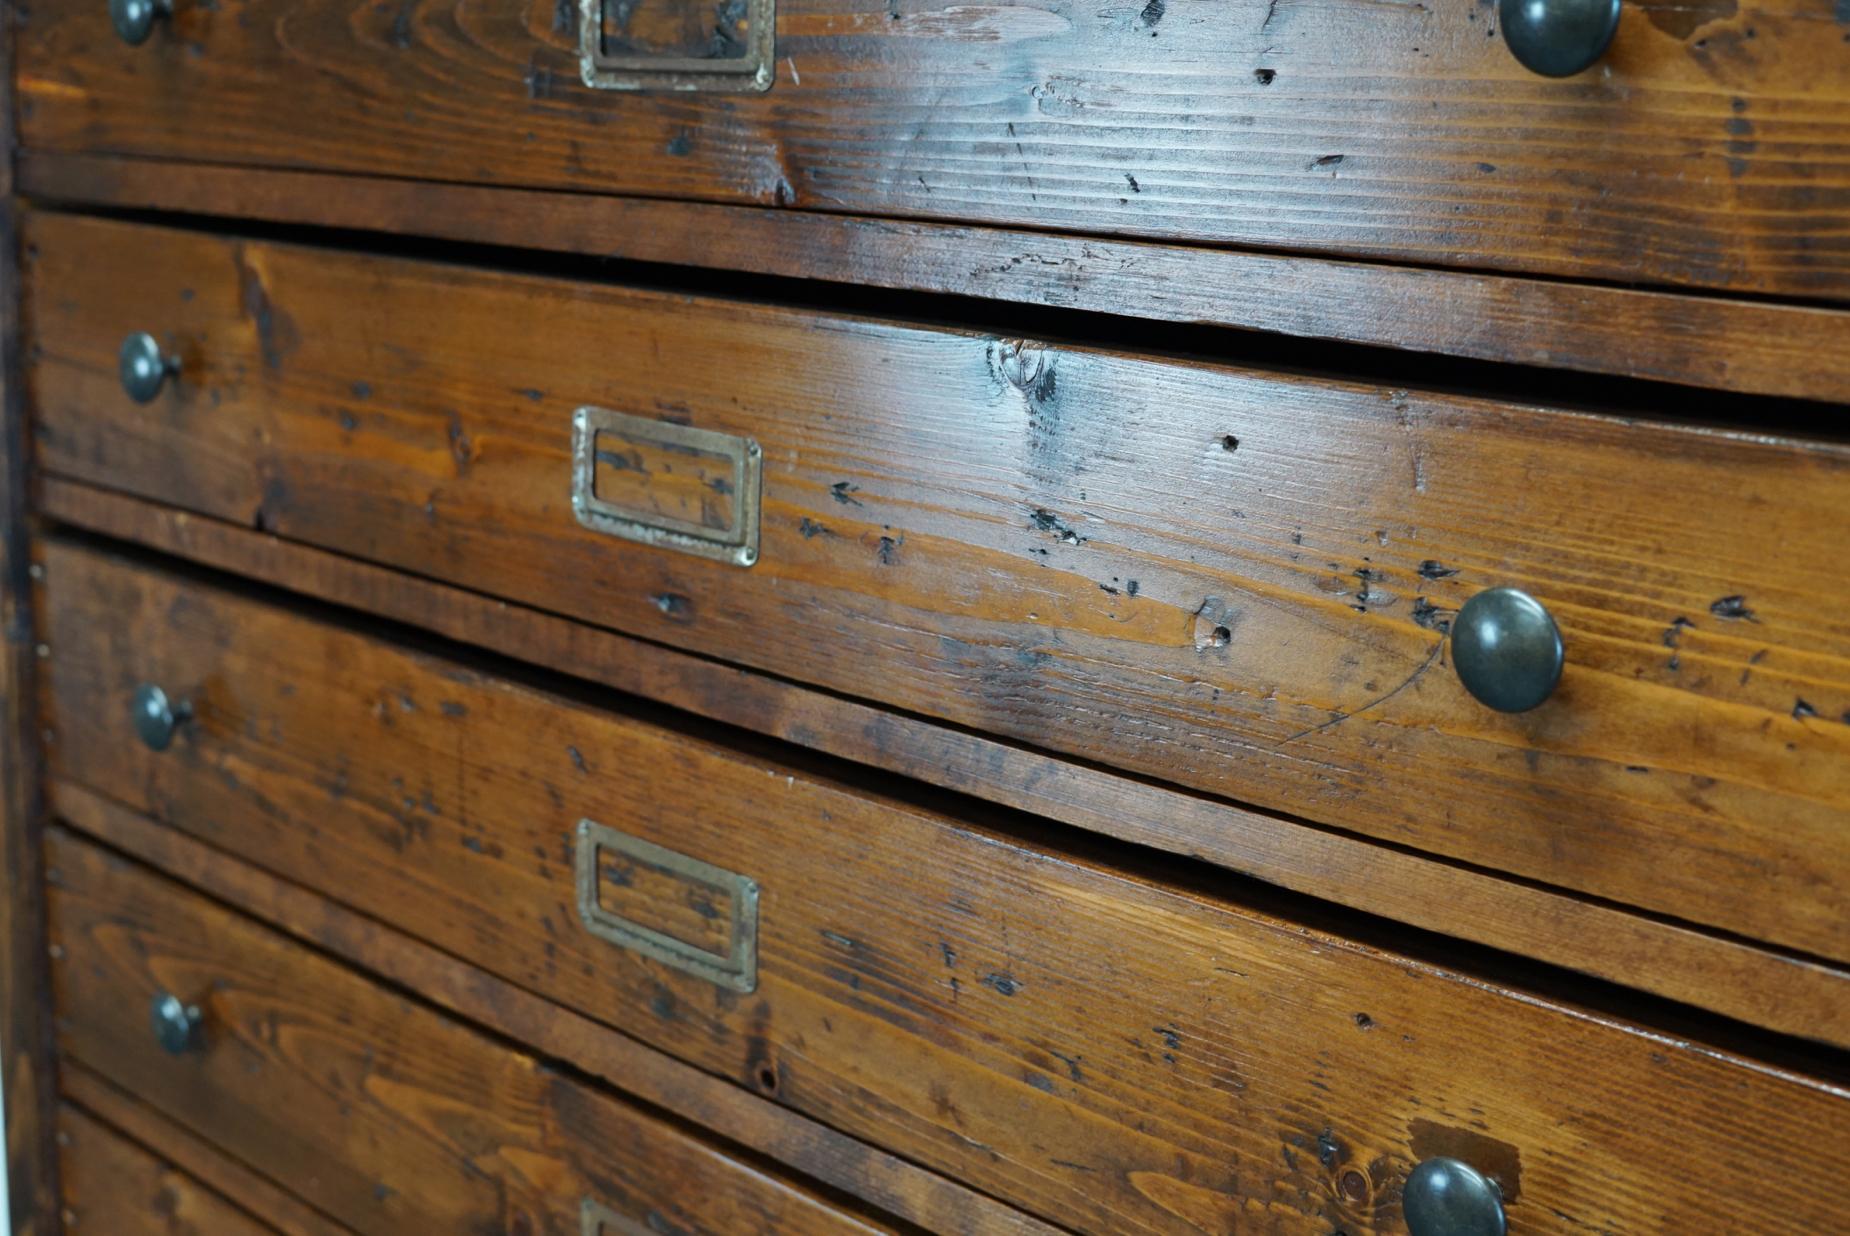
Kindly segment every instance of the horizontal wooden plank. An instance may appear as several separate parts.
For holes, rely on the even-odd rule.
[[[1438,854],[1827,958],[1850,956],[1840,891],[1850,879],[1850,622],[1833,535],[1850,481],[1850,448],[893,325],[889,323],[223,238],[48,213],[30,218],[27,236],[37,447],[47,472],[114,487],[835,690]],[[588,403],[757,440],[763,449],[762,556],[750,570],[614,538],[581,525],[570,507],[572,411]],[[1493,713],[1469,698],[1446,662],[1444,628],[1466,597],[1495,584],[1523,587],[1555,612],[1569,645],[1567,673],[1550,703],[1521,717]],[[131,323],[157,328],[184,370],[154,404],[132,405],[117,383],[116,348]]]
[[[27,151],[19,164],[21,190],[43,200],[353,229],[942,294],[1095,312],[1167,323],[1207,324],[1499,362],[1816,400],[1850,399],[1850,311],[1515,277],[994,228],[575,193]]]
[[[58,809],[67,823],[294,936],[417,993],[444,1009],[621,1088],[624,1092],[928,1231],[969,1233],[973,1236],[1052,1236],[1058,1229],[877,1147],[870,1146],[670,1056],[444,952],[144,817],[69,781],[58,787]],[[72,1090],[67,1072],[66,1091],[91,1102],[87,1094]]]
[[[145,1147],[159,1147],[160,1157],[253,1215],[261,1216],[267,1226],[284,1236],[350,1236],[350,1230],[336,1224],[267,1179],[247,1169],[216,1147],[72,1060],[60,1061],[59,1084],[64,1098]]]
[[[1850,290],[1850,31],[1833,0],[1765,0],[1695,9],[1669,0],[1628,2],[1615,44],[1596,70],[1559,82],[1528,74],[1506,52],[1490,5],[1334,5],[1272,0],[946,5],[930,0],[780,0],[775,87],[764,95],[600,92],[580,84],[575,10],[552,0],[496,5],[440,0],[381,6],[330,0],[183,2],[142,47],[124,46],[92,0],[44,0],[22,16],[18,55],[20,135],[27,148],[676,197],[1383,257],[1400,261],[1843,299]]]
[[[57,1113],[65,1229],[83,1232],[94,1230],[117,1236],[170,1236],[174,1233],[207,1233],[211,1236],[276,1236],[280,1230],[239,1208],[141,1146],[131,1142],[79,1108],[66,1104]]]
[[[502,1232],[579,1232],[581,1205],[589,1197],[643,1230],[840,1233],[886,1231],[670,1125],[368,981],[311,951],[68,834],[53,833],[47,843],[53,867],[54,983],[62,1049],[251,1167],[303,1194],[359,1233]],[[202,1046],[178,1058],[165,1052],[149,1030],[147,1010],[156,994],[177,988],[203,1011]]]
[[[1212,862],[1251,877],[1413,925],[1588,973],[1792,1035],[1850,1047],[1850,976],[1836,968],[1462,868],[1046,755],[1038,751],[897,714],[427,580],[407,576],[232,525],[52,478],[43,483],[42,508],[57,520],[487,647],[703,716],[1116,838]]]
[[[1747,1102],[1799,1106],[1798,1125],[1842,1118],[1842,1091],[1636,1030],[1060,853],[688,736],[591,709],[226,594],[58,556],[46,559],[49,587],[93,594],[97,604],[73,606],[99,634],[93,647],[71,638],[76,621],[54,624],[55,749],[62,773],[157,814],[170,825],[324,892],[517,983],[829,1123],[1062,1224],[1090,1231],[1177,1231],[1262,1210],[1284,1231],[1396,1231],[1395,1183],[1420,1156],[1428,1123],[1478,1130],[1520,1157],[1529,1212],[1623,1230],[1663,1211],[1675,1221],[1746,1206],[1741,1138],[1759,1135],[1739,1094],[1758,1079],[1774,1088]],[[592,934],[578,924],[573,836],[583,818],[753,879],[759,887],[756,986],[743,994]],[[185,692],[196,713],[168,752],[142,750],[122,703],[137,672]],[[1668,1145],[1707,1182],[1675,1204],[1647,1194],[1628,1137]],[[1654,1111],[1653,1128],[1604,1131],[1594,1148],[1575,1129],[1595,1108]],[[1347,1147],[1353,1182],[1335,1162],[1298,1163],[1327,1129]],[[65,675],[117,685],[72,694]]]

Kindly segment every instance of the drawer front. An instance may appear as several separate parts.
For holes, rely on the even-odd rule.
[[[1094,761],[1830,958],[1850,958],[1840,890],[1850,884],[1850,588],[1836,562],[1850,450],[1034,345],[799,313],[236,241],[49,214],[28,219],[30,370],[39,462],[51,471]],[[1462,689],[1442,631],[1467,598],[1504,584],[1546,604],[1566,634],[1567,671],[1553,698],[1528,714],[1493,713]],[[136,330],[151,330],[181,368],[141,405],[117,381],[118,346]],[[573,490],[621,513],[708,535],[711,553],[617,534]],[[588,486],[578,410],[589,405],[659,429],[656,441],[592,441]],[[682,471],[667,436],[689,429],[712,435]]]
[[[80,1109],[67,1105],[59,1109],[57,1121],[59,1180],[67,1229],[82,1232],[96,1231],[115,1236],[277,1236],[277,1229],[253,1216]]]
[[[636,1232],[864,1234],[878,1229],[514,1050],[510,1050],[155,875],[56,830],[49,837],[54,998],[62,1051],[361,1233],[494,1232],[594,1236]],[[150,1021],[150,1005],[170,995],[197,1013],[189,1039],[163,1039]]]
[[[1815,1135],[1850,1118],[1844,1095],[1131,877],[685,734],[541,693],[284,611],[52,543],[44,546],[54,772],[333,897],[690,1062],[1063,1225],[1089,1231],[1401,1232],[1400,1186],[1415,1162],[1442,1153],[1504,1174],[1515,1231],[1554,1230],[1561,1214],[1595,1231],[1808,1230],[1827,1200],[1795,1183],[1846,1168],[1844,1141]],[[145,681],[192,708],[160,753],[138,740],[129,702]],[[753,894],[749,982],[687,965],[688,950],[726,958],[738,951],[745,881]],[[600,918],[679,941],[681,957],[597,930]]]
[[[1350,253],[1419,262],[1842,298],[1850,290],[1850,25],[1835,0],[1750,0],[1750,4],[1692,6],[1627,0],[1617,39],[1598,69],[1565,82],[1520,68],[1505,46],[1495,5],[1305,5],[1294,0],[942,5],[921,0],[776,0],[777,49],[748,70],[659,84],[693,88],[622,93],[588,87],[581,80],[581,0],[437,6],[410,1],[355,10],[334,0],[177,0],[144,43],[126,45],[112,31],[104,0],[44,0],[22,21],[17,59],[22,140],[31,148],[483,181]],[[604,6],[660,25],[691,19],[703,39],[722,33],[737,55],[707,63],[747,69],[746,25],[770,0],[723,5],[717,32],[707,0]],[[638,64],[688,49],[681,35],[649,37]]]

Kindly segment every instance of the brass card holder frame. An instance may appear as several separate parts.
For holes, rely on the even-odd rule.
[[[589,1196],[582,1199],[581,1207],[580,1236],[656,1236],[655,1231],[639,1222],[621,1215]]]
[[[621,538],[748,567],[758,561],[762,486],[762,450],[755,440],[587,405],[574,412],[572,503],[577,520],[587,528]],[[601,433],[690,454],[702,454],[726,459],[732,466],[730,486],[734,515],[729,529],[721,531],[664,515],[642,517],[639,513],[597,498],[597,437]]]
[[[749,878],[583,818],[577,826],[576,853],[577,908],[584,926],[595,936],[731,990],[747,994],[756,991],[759,885]],[[731,928],[728,952],[721,955],[608,911],[599,900],[600,854],[607,851],[623,854],[665,872],[725,892],[730,904]]]
[[[745,55],[727,58],[606,54],[603,44],[605,0],[579,0],[581,75],[586,86],[597,89],[636,91],[640,90],[742,92],[769,91],[775,79],[775,0],[746,0]]]

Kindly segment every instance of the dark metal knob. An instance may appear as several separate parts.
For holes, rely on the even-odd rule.
[[[1564,661],[1564,644],[1553,618],[1538,601],[1517,589],[1502,587],[1482,591],[1465,602],[1451,625],[1452,659],[1459,678],[1471,695],[1492,709],[1514,713],[1536,708],[1552,694],[1560,679]]]
[[[158,685],[142,684],[135,691],[132,707],[134,724],[140,738],[149,749],[158,752],[166,750],[171,743],[178,726],[192,716],[191,705],[185,701],[173,702]]]
[[[119,350],[119,375],[124,391],[138,403],[148,403],[158,395],[169,375],[179,371],[179,360],[163,353],[157,340],[146,332],[138,332],[125,338]]]
[[[124,42],[132,46],[139,46],[148,38],[156,21],[172,13],[172,0],[109,0],[110,15],[115,31]]]
[[[1620,20],[1621,0],[1499,0],[1499,17],[1506,44],[1519,62],[1535,73],[1550,77],[1573,76],[1592,66],[1605,53],[1616,32]]]
[[[164,1050],[173,1055],[182,1055],[203,1047],[204,1041],[201,1010],[196,1006],[186,1004],[172,994],[162,992],[154,996],[151,1007],[151,1023],[156,1040]]]
[[[1460,1160],[1436,1157],[1419,1163],[1409,1174],[1403,1192],[1403,1214],[1410,1236],[1506,1236],[1506,1223],[1501,1194],[1497,1184]]]

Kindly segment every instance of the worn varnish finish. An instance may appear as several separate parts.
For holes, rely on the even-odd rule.
[[[1120,839],[1217,863],[1246,875],[1422,927],[1582,971],[1790,1034],[1850,1047],[1850,999],[1843,970],[1408,853],[1048,755],[1039,751],[872,706],[431,581],[401,574],[234,525],[54,478],[41,487],[43,511],[69,524],[504,652],[702,716]],[[68,783],[59,790],[59,810],[69,816],[77,790]],[[903,1218],[914,1212],[884,1193],[873,1199]],[[826,1161],[797,1164],[813,1177],[832,1179]],[[129,839],[114,829],[105,834],[112,845],[131,846]],[[969,1216],[959,1215],[956,1230],[973,1230]],[[866,1197],[868,1180],[853,1184]]]
[[[578,1233],[580,1200],[590,1195],[645,1230],[848,1233],[882,1230],[514,1050],[391,993],[253,923],[58,831],[48,838],[53,936],[62,953],[52,969],[62,1048],[91,1069],[146,1100],[361,1233],[497,1232]],[[145,1009],[160,990],[183,990],[205,1011],[205,1048],[181,1059],[164,1054],[149,1031]]]
[[[1835,0],[1628,2],[1615,45],[1594,71],[1561,83],[1524,72],[1501,45],[1492,3],[1323,5],[1286,0],[951,5],[925,0],[780,0],[776,86],[767,95],[616,95],[579,84],[573,6],[552,1],[360,4],[347,0],[185,0],[142,48],[124,47],[95,0],[46,0],[22,14],[20,128],[28,147],[743,202],[1381,256],[1395,260],[1841,298],[1850,290],[1850,21]]]
[[[937,717],[1828,957],[1850,956],[1841,829],[1850,797],[1850,608],[1838,602],[1837,529],[1849,452],[1841,447],[1290,378],[721,303],[188,235],[63,216],[33,216],[27,231],[40,457],[46,468]],[[569,416],[584,401],[750,436],[765,446],[764,558],[749,571],[614,540],[578,527],[567,505]],[[1570,668],[1554,701],[1521,718],[1491,714],[1468,698],[1444,663],[1443,624],[1465,597],[1494,583],[1523,586],[1552,608],[1567,634]],[[120,337],[152,327],[184,359],[180,382],[147,408],[129,405],[114,376]]]
[[[840,1127],[1083,1230],[1397,1231],[1399,1182],[1415,1160],[1447,1144],[1505,1176],[1517,1230],[1551,1230],[1563,1215],[1593,1228],[1816,1230],[1829,1200],[1795,1182],[1836,1177],[1847,1151],[1815,1132],[1843,1121],[1844,1093],[1120,874],[749,756],[505,683],[297,616],[54,546],[46,556],[57,736],[52,749],[64,772],[204,838]],[[584,815],[754,878],[763,886],[759,989],[733,994],[592,938],[575,924],[569,840]],[[136,746],[122,702],[139,675],[193,699],[199,717],[161,757]],[[137,922],[142,897],[87,869],[79,882],[66,870],[55,906],[62,937],[86,915]],[[148,946],[169,988],[204,988],[205,954]],[[132,1048],[125,1032],[109,1051],[78,1051],[97,1068]],[[64,938],[60,976],[82,976],[76,944]],[[1678,1188],[1663,1188],[1663,1162],[1680,1164]]]
[[[57,786],[57,812],[73,826],[350,963],[409,989],[438,1006],[621,1088],[625,1093],[786,1165],[815,1181],[833,1186],[923,1230],[985,1236],[1053,1236],[1058,1230],[954,1181],[851,1137],[541,997],[440,950],[66,781]],[[101,1111],[96,1094],[74,1084],[89,1075],[68,1064],[62,1077],[66,1093]],[[127,1117],[111,1109],[111,1118],[127,1129],[152,1128],[165,1147],[174,1140],[147,1121],[144,1108]],[[247,1194],[216,1170],[208,1178],[237,1197]],[[274,1220],[278,1208],[273,1198],[260,1209]]]
[[[266,1178],[251,1171],[202,1138],[68,1058],[60,1062],[60,1090],[69,1105],[76,1106],[143,1147],[159,1147],[159,1158],[248,1214],[261,1216],[266,1228],[285,1236],[351,1236],[350,1230],[335,1223]]]
[[[67,1105],[58,1110],[57,1123],[62,1185],[67,1225],[80,1233],[94,1230],[114,1236],[173,1236],[177,1233],[199,1236],[275,1236],[277,1231],[77,1108]]]
[[[550,191],[28,152],[19,167],[23,190],[42,199],[346,228],[925,292],[1088,311],[1152,321],[1219,325],[1462,357],[1826,401],[1850,398],[1850,311],[1810,306],[1504,276],[969,226]]]

